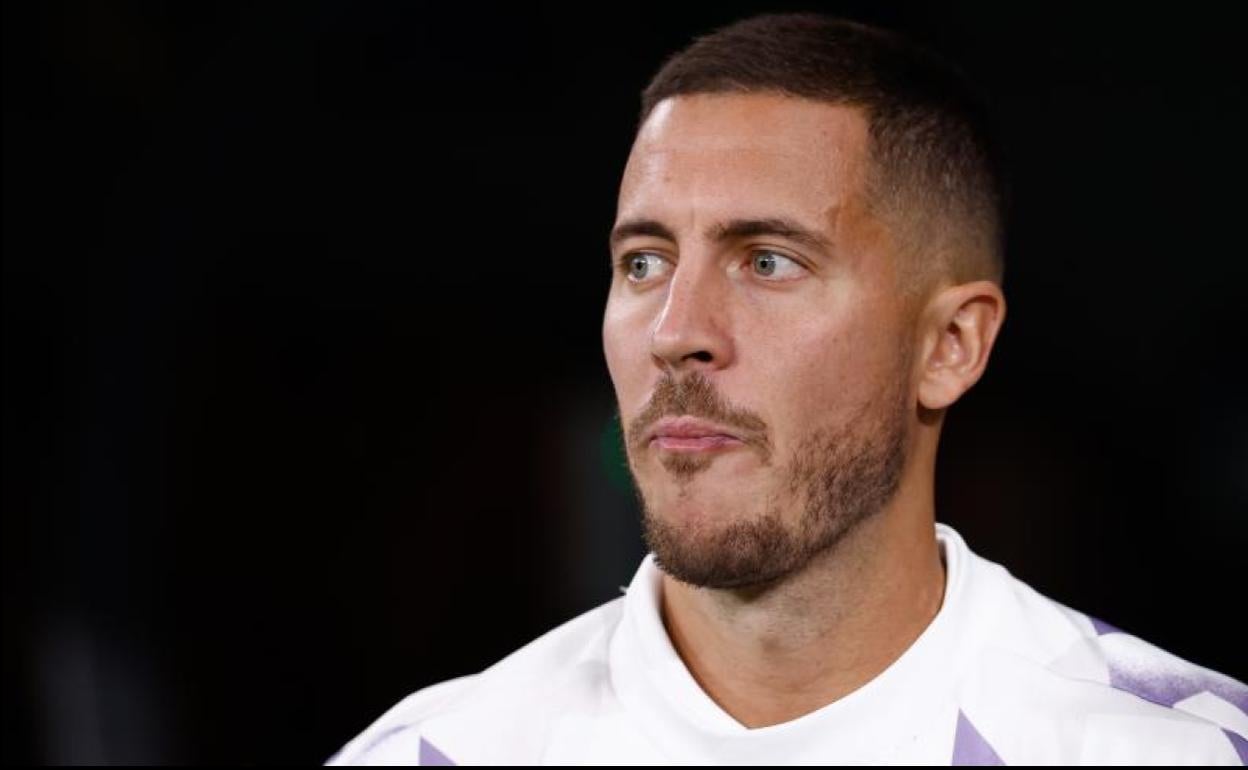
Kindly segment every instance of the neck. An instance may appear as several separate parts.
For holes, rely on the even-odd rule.
[[[792,720],[841,698],[874,678],[905,652],[934,618],[943,600],[945,576],[934,531],[930,493],[906,495],[906,483],[884,510],[855,526],[842,540],[793,574],[764,589],[720,590],[697,588],[662,575],[662,614],[671,642],[698,683],[721,708],[747,727],[762,727]]]

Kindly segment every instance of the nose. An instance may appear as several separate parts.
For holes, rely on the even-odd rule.
[[[733,355],[732,339],[728,331],[728,290],[723,276],[717,276],[713,264],[700,264],[691,257],[679,262],[668,284],[666,301],[653,329],[651,340],[651,351],[657,365],[675,374],[693,369],[708,370],[722,369],[729,364]]]

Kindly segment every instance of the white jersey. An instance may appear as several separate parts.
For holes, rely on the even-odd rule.
[[[330,764],[861,764],[1086,764],[1248,764],[1248,687],[1234,679],[1193,664],[1043,596],[994,563],[973,554],[956,531],[938,523],[937,534],[948,581],[941,610],[915,642],[884,671],[851,694],[792,721],[751,730],[733,719],[700,688],[673,648],[660,617],[660,573],[651,556],[646,556],[625,594],[554,629],[483,672],[427,687],[405,698],[332,758]]]

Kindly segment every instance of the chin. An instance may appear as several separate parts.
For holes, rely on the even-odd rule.
[[[642,519],[646,544],[655,555],[658,566],[672,577],[688,584],[708,588],[738,588],[769,583],[787,574],[805,560],[802,539],[788,528],[776,512],[749,517],[740,514],[735,518],[716,521],[702,506],[676,506],[653,513],[648,510]]]

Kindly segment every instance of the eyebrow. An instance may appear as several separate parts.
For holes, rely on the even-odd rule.
[[[708,239],[721,242],[750,237],[765,236],[782,237],[812,247],[828,251],[831,245],[824,236],[792,220],[781,217],[735,219],[713,225],[707,231]],[[622,241],[635,236],[652,236],[675,242],[676,238],[672,230],[656,219],[635,219],[622,222],[611,231],[610,246],[614,249]]]

